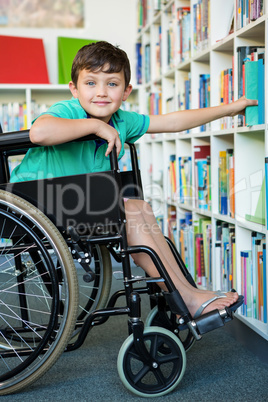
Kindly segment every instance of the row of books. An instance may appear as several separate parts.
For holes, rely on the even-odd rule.
[[[210,0],[198,0],[193,6],[192,12],[193,14],[193,47],[194,51],[201,51],[209,46],[210,28],[209,14],[210,10]]]
[[[209,219],[202,218],[192,221],[192,212],[185,212],[185,218],[179,219],[179,250],[182,258],[186,266],[197,285],[208,288],[211,288],[212,280],[212,239],[211,220]]]
[[[229,291],[234,288],[238,290],[238,277],[241,277],[241,293],[245,296],[245,301],[242,307],[242,314],[247,317],[251,317],[267,323],[267,284],[266,261],[266,247],[265,236],[256,232],[252,232],[251,249],[240,251],[240,261],[236,261],[236,249],[235,226],[226,222],[216,221],[215,246],[215,261],[216,275],[220,275],[220,286],[223,291]],[[192,217],[191,212],[186,212],[185,218],[179,220],[179,251],[189,271],[198,285],[210,288],[212,281],[212,229],[210,219],[204,218],[197,219],[192,222]]]
[[[191,75],[190,71],[187,75],[187,77],[183,80],[183,84],[181,88],[178,93],[178,109],[181,110],[187,110],[191,109]]]
[[[155,115],[161,114],[162,112],[162,96],[161,92],[155,92],[149,94],[147,100],[147,106],[148,114]]]
[[[178,47],[177,51],[178,55],[178,59],[176,59],[176,63],[179,62],[179,63],[183,62],[187,60],[191,57],[191,20],[190,7],[179,7],[177,10],[177,28],[178,36],[177,34],[178,40]]]
[[[176,10],[175,2],[172,7],[172,15],[168,25],[167,34],[167,63],[169,67],[173,67],[179,63],[189,59],[191,54],[191,20],[190,7],[178,7]]]
[[[168,0],[138,0],[137,5],[137,25],[139,30],[140,30],[144,27],[150,22],[154,15],[155,15],[161,10],[162,6],[166,5]]]
[[[148,22],[148,11],[149,3],[151,3],[147,0],[138,0],[137,7],[137,25],[138,29],[142,29],[141,28],[146,26]]]
[[[263,0],[236,0],[236,25],[237,29],[239,29],[247,25],[252,21],[254,21],[259,18],[263,15]]]
[[[233,101],[234,99],[234,87],[233,72],[233,68],[229,68],[222,70],[220,74],[219,84],[220,92],[220,104],[227,104]],[[234,121],[233,117],[229,116],[221,118],[221,129],[226,129],[233,128],[234,126]]]
[[[40,104],[32,100],[31,105],[31,120],[29,123],[27,117],[27,112],[26,103],[12,102],[5,104],[0,104],[0,122],[3,132],[17,131],[27,129],[33,119],[39,115],[47,110],[49,106],[45,104]]]
[[[218,220],[216,223],[215,255],[215,260],[216,274],[220,276],[220,284],[221,290],[225,291],[229,291],[233,288],[237,289],[236,257],[235,240],[235,229],[234,225],[224,222]]]
[[[174,202],[179,202],[186,205],[193,205],[192,199],[196,208],[203,210],[211,210],[211,192],[212,188],[211,179],[211,168],[210,145],[204,145],[194,146],[193,155],[193,161],[191,156],[178,156],[177,162],[175,153],[169,156],[167,199]],[[234,153],[232,148],[219,152],[218,167],[218,213],[235,218],[235,183],[234,160]],[[192,169],[194,169],[194,181],[193,176]]]
[[[244,294],[245,300],[244,304],[242,307],[242,314],[247,317],[252,317],[266,323],[268,319],[267,314],[267,285],[266,262],[266,245],[265,236],[256,232],[252,232],[251,249],[244,250],[240,252],[241,268],[241,281],[242,293]]]

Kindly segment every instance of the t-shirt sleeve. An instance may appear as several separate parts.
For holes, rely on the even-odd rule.
[[[150,119],[148,115],[139,114],[135,112],[128,112],[126,116],[126,126],[127,134],[126,141],[133,143],[136,141],[146,133],[149,127],[150,121]]]

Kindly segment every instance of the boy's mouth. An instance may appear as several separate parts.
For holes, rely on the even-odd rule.
[[[110,104],[110,102],[104,101],[97,101],[93,102],[93,103],[99,106],[105,106]]]

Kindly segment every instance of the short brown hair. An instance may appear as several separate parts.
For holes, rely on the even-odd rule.
[[[83,46],[77,53],[73,61],[71,73],[71,79],[75,86],[77,86],[78,76],[83,69],[94,72],[101,71],[108,73],[119,72],[123,70],[124,74],[125,82],[125,88],[127,88],[130,82],[131,75],[130,66],[129,60],[126,52],[111,44],[105,41],[99,41]]]

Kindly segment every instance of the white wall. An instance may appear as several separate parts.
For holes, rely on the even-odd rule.
[[[100,40],[106,40],[115,45],[119,45],[122,49],[126,51],[129,57],[132,69],[133,76],[132,83],[135,84],[135,50],[136,28],[136,0],[85,0],[85,27],[80,29],[24,28],[0,28],[0,35],[7,35],[42,38],[44,42],[50,82],[53,84],[58,84],[58,67],[57,44],[57,37],[61,36],[93,39]],[[2,53],[1,57],[5,57]],[[18,61],[18,69],[19,67],[19,59]]]

